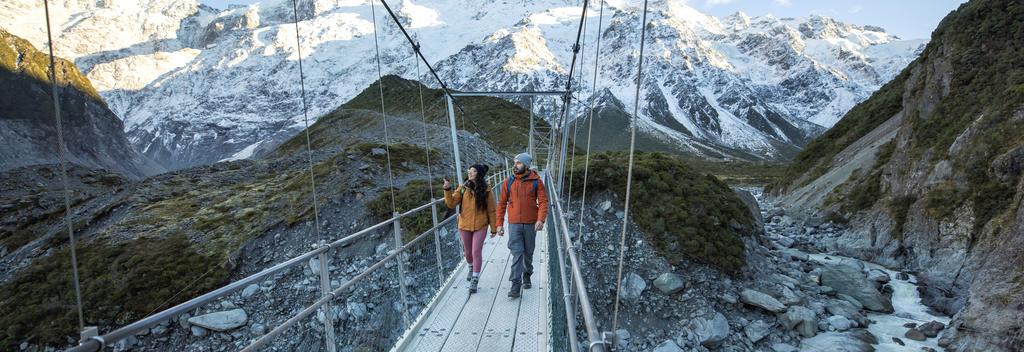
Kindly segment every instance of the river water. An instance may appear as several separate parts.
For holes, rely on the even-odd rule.
[[[826,264],[840,264],[847,265],[851,261],[863,263],[865,270],[877,269],[885,271],[890,277],[889,285],[893,288],[892,301],[894,312],[890,314],[876,313],[872,312],[868,314],[868,318],[874,321],[867,329],[878,339],[878,344],[874,345],[878,352],[895,351],[921,351],[923,347],[928,347],[938,350],[944,350],[937,345],[938,338],[928,338],[924,341],[917,341],[906,338],[904,335],[908,329],[904,324],[913,323],[919,325],[932,321],[937,321],[947,326],[951,318],[944,316],[932,314],[922,302],[916,284],[916,276],[908,274],[909,278],[905,280],[899,280],[899,271],[894,271],[877,264],[852,258],[826,254],[808,254],[811,260]],[[901,345],[894,341],[893,337],[899,338],[905,345]]]

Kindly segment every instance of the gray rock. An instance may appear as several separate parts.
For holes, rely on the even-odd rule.
[[[360,319],[366,316],[367,312],[367,307],[364,303],[350,302],[346,306],[346,310],[348,315],[356,319]]]
[[[791,238],[783,236],[781,236],[775,240],[781,246],[785,248],[788,248],[793,246],[795,242],[795,240]]]
[[[784,314],[780,315],[780,322],[788,329],[794,329],[804,337],[814,337],[818,330],[818,323],[816,315],[812,310],[801,306],[792,306]]]
[[[905,333],[905,337],[912,340],[921,341],[925,341],[926,337],[923,333],[915,328],[911,328]]]
[[[888,283],[891,279],[888,273],[882,270],[878,269],[872,269],[868,271],[868,278],[869,280],[883,284]]]
[[[387,151],[383,148],[372,148],[371,150],[371,154],[375,156],[387,155]]]
[[[248,286],[244,289],[243,290],[241,294],[242,298],[248,298],[252,296],[259,290],[259,286],[257,284],[253,284]]]
[[[834,328],[838,331],[845,331],[853,327],[855,323],[849,319],[843,316],[839,315],[834,315],[827,319],[829,325]]]
[[[780,250],[784,258],[789,258],[792,260],[807,261],[810,259],[808,254],[798,250],[790,248],[787,248]]]
[[[600,212],[607,212],[610,208],[611,210],[611,202],[607,200],[600,203],[597,208]]]
[[[244,325],[248,319],[246,312],[242,309],[233,309],[233,310],[217,312],[207,314],[198,316],[188,319],[188,323],[212,330],[220,332],[234,329]]]
[[[797,352],[798,350],[797,348],[788,344],[784,343],[775,343],[771,345],[771,347],[774,352]]]
[[[698,317],[691,321],[688,327],[693,333],[700,344],[705,347],[711,349],[719,347],[723,343],[730,333],[730,328],[725,316],[718,312],[702,317]]]
[[[164,324],[159,324],[150,329],[150,333],[155,336],[160,336],[166,333],[168,329],[166,325]]]
[[[653,283],[656,288],[663,293],[668,294],[674,294],[679,292],[684,289],[684,283],[682,279],[677,275],[673,273],[662,273]]]
[[[193,336],[200,337],[206,336],[208,332],[208,330],[202,327],[198,326],[191,326],[190,330]]]
[[[802,301],[801,297],[795,293],[788,287],[783,286],[779,291],[781,297],[779,301],[788,306],[789,306],[801,303]]]
[[[836,294],[836,297],[845,301],[853,305],[857,310],[863,309],[863,304],[855,298],[845,294]]]
[[[923,335],[929,338],[933,338],[938,336],[939,332],[945,328],[945,326],[942,322],[932,321],[927,323],[923,324],[917,328]]]
[[[827,332],[808,339],[803,340],[801,346],[800,352],[871,352],[875,350],[871,345],[849,333],[831,332]]]
[[[263,335],[266,333],[266,329],[265,325],[257,323],[255,324],[254,324],[250,327],[250,331],[254,337]]]
[[[769,295],[752,289],[744,289],[740,294],[741,301],[747,304],[761,308],[773,313],[780,313],[786,310],[786,306],[781,302]]]
[[[684,351],[676,344],[676,342],[670,339],[665,341],[658,345],[653,349],[653,352],[680,352]]]
[[[184,313],[178,317],[178,321],[179,325],[182,329],[189,329],[190,325],[187,320],[192,316],[188,313]]]
[[[867,309],[874,311],[889,313],[894,312],[890,298],[882,295],[860,270],[850,266],[844,265],[833,265],[827,267],[823,270],[821,279],[823,285],[831,287],[838,293],[849,295],[857,300]]]
[[[745,325],[744,329],[744,333],[752,343],[756,343],[762,339],[769,334],[770,325],[761,320],[757,320],[752,323]]]
[[[640,296],[647,286],[645,280],[635,273],[631,272],[625,275],[622,282],[622,288],[621,296],[623,300],[634,302],[638,300]]]

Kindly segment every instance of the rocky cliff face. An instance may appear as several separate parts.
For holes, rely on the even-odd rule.
[[[49,59],[46,54],[35,49],[29,42],[0,29],[0,120],[0,172],[22,166],[55,163],[59,160],[55,116],[52,103],[49,75]],[[70,62],[59,58],[56,66],[59,72],[58,79],[64,137],[70,162],[93,168],[103,168],[120,173],[131,178],[138,178],[161,171],[162,167],[135,152],[124,135],[122,122],[110,110],[86,77]]]
[[[835,239],[822,239],[830,247],[874,261],[919,272],[926,301],[938,310],[955,315],[951,326],[943,335],[950,347],[959,350],[1012,350],[1024,344],[1024,310],[1024,182],[1024,70],[1019,61],[1024,49],[1024,2],[1015,0],[980,0],[968,2],[942,21],[921,57],[802,152],[784,180],[773,189],[788,205],[838,221],[849,221],[852,230]]]
[[[59,54],[76,61],[124,123],[129,140],[136,149],[170,169],[247,157],[302,130],[302,112],[298,81],[297,53],[300,46],[304,59],[310,116],[321,116],[358,94],[360,89],[376,79],[373,18],[367,1],[299,0],[299,34],[302,42],[297,46],[290,1],[274,1],[222,10],[202,6],[191,0],[68,2],[53,2]],[[823,17],[796,18],[750,17],[741,13],[723,18],[710,17],[680,2],[657,2],[651,7],[646,71],[640,114],[640,134],[662,148],[705,156],[750,159],[783,159],[791,156],[811,138],[893,76],[918,54],[923,40],[901,40],[879,28],[847,24]],[[561,0],[495,2],[482,8],[477,1],[439,0],[426,3],[400,2],[393,4],[403,24],[423,43],[424,54],[454,88],[468,90],[556,89],[564,86],[581,10],[576,2]],[[601,105],[632,105],[640,8],[625,3],[609,2],[604,11],[599,85],[608,95],[579,90],[579,99]],[[422,67],[417,71],[408,43],[379,7],[376,20],[384,72],[435,84]],[[0,25],[40,46],[44,41],[41,3],[30,0],[13,0],[0,3]],[[589,11],[581,77],[575,77],[575,87],[591,86],[599,9]],[[552,101],[538,101],[535,110],[548,119],[559,109]],[[609,132],[620,130],[628,119],[608,119]]]

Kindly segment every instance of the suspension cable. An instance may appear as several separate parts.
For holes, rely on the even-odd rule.
[[[584,173],[583,179],[582,194],[580,202],[580,210],[578,220],[578,229],[576,242],[580,243],[582,239],[583,225],[583,216],[586,209],[585,205],[589,171],[589,164],[591,149],[591,142],[593,122],[593,106],[588,104],[588,111],[589,117],[587,118],[588,124]],[[597,32],[597,39],[594,66],[595,68],[592,83],[592,91],[590,103],[593,103],[593,96],[596,95],[596,89],[600,68],[600,47],[602,32],[603,16],[604,0],[602,0],[599,9],[599,16]]]
[[[635,140],[639,101],[640,88],[642,83],[642,70],[644,46],[646,30],[646,22],[648,1],[644,0],[643,11],[641,25],[640,48],[638,60],[638,70],[636,90],[634,104],[634,111],[630,128],[631,132],[629,155],[623,224],[620,240],[620,244],[618,268],[615,303],[614,307],[612,332],[617,330],[618,316],[620,301],[620,297],[624,259],[626,230],[628,226],[630,205],[631,189],[633,174],[635,147]]]
[[[416,48],[416,54],[425,65],[440,85],[445,94],[455,103],[455,107],[464,112],[463,107],[458,102],[452,94],[450,90],[443,80],[439,76],[434,69],[419,50],[419,45],[412,38],[406,30],[397,16],[385,0],[380,0],[385,9],[403,34],[409,43]]]
[[[55,63],[54,48],[48,4],[49,0],[44,0],[44,7],[49,45],[51,92],[55,116],[58,145],[58,152],[60,163],[65,208],[64,221],[66,225],[69,239],[73,284],[76,296],[76,303],[79,327],[79,332],[84,331],[85,327],[77,260],[76,245],[71,217],[70,192],[67,179],[66,155],[67,151],[63,135],[63,130]]]
[[[297,13],[297,0],[292,0],[297,53],[298,57],[298,64],[300,76],[300,88],[306,139],[308,163],[314,214],[314,229],[318,242],[323,240],[320,229],[318,209],[317,195],[315,183],[315,177],[313,169],[312,156],[308,118],[308,110],[304,85],[304,74],[302,62],[301,43],[299,33],[299,19]]]
[[[570,137],[573,145],[572,147],[570,160],[568,164],[569,171],[568,184],[567,190],[565,194],[565,200],[567,209],[571,199],[571,194],[573,182],[573,178],[574,170],[573,165],[575,161],[576,140],[576,136],[578,132],[579,120],[580,113],[577,113],[573,123],[572,135]],[[584,85],[583,77],[584,77],[586,36],[587,22],[584,17],[583,23],[580,50],[585,55],[581,55],[580,61],[579,80],[580,85]]]
[[[424,139],[426,160],[426,168],[428,177],[427,180],[431,200],[435,199],[434,189],[432,182],[433,180],[430,159],[430,140],[427,128],[427,119],[425,113],[425,108],[422,90],[422,83],[417,81],[417,86],[420,106]],[[418,81],[420,75],[420,61],[414,60],[416,64],[416,76]],[[414,52],[419,52],[419,45],[418,43],[413,46]]]

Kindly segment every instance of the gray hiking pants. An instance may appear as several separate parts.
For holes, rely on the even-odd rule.
[[[508,247],[512,255],[512,271],[510,276],[510,280],[515,283],[521,283],[524,275],[532,275],[533,271],[532,257],[534,252],[536,236],[535,224],[509,224],[508,239]]]

